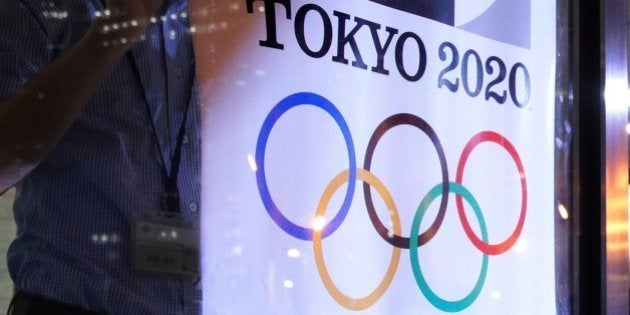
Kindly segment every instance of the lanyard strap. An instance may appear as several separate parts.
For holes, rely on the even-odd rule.
[[[171,164],[171,168],[166,181],[166,208],[170,211],[180,212],[180,204],[179,189],[177,183],[180,167],[181,156],[185,133],[185,129],[188,113],[189,101],[186,107],[183,119],[178,132],[176,145]],[[155,138],[157,142],[157,133],[155,133],[155,125],[152,123],[154,130]]]
[[[154,138],[158,148],[160,157],[162,164],[162,170],[166,179],[165,188],[165,198],[164,205],[167,210],[173,212],[180,212],[180,204],[179,189],[177,183],[179,173],[182,151],[182,147],[184,140],[186,124],[191,100],[190,95],[186,106],[183,119],[178,131],[175,148],[171,161],[170,172],[167,168],[167,165],[163,155],[163,151],[160,143],[156,126],[154,122],[149,100],[147,95],[147,91],[141,81],[140,71],[130,49],[126,54],[133,71],[138,78],[143,94],[146,108],[150,124],[153,130]],[[166,100],[168,103],[168,95]],[[168,84],[167,89],[168,92]]]

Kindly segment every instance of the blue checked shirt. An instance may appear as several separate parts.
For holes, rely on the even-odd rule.
[[[146,38],[137,43],[100,85],[77,120],[58,145],[30,174],[16,185],[15,216],[19,234],[6,255],[9,271],[18,288],[40,296],[76,305],[89,310],[113,314],[198,314],[202,298],[196,280],[137,272],[131,269],[130,229],[135,212],[159,210],[163,200],[165,185],[165,167],[169,170],[179,128],[187,108],[189,112],[185,128],[178,184],[180,190],[182,215],[191,225],[198,221],[200,147],[198,101],[192,88],[194,63],[186,0],[173,0],[166,3],[146,32]],[[101,0],[0,0],[0,98],[11,95],[31,77],[80,39],[94,18],[104,9]],[[135,72],[130,58],[134,58],[137,68]]]

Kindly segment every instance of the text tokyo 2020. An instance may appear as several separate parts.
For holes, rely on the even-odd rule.
[[[399,75],[406,80],[412,82],[419,81],[424,76],[429,56],[421,36],[411,31],[404,31],[388,26],[383,27],[379,23],[335,10],[331,13],[336,23],[328,12],[320,6],[310,3],[302,5],[293,14],[290,0],[245,0],[248,13],[254,13],[254,2],[264,2],[266,39],[260,41],[260,46],[283,50],[285,38],[278,38],[277,25],[278,16],[294,21],[294,29],[295,39],[301,50],[311,58],[323,58],[333,51],[331,61],[383,75],[391,75],[385,64],[386,58],[393,58]],[[532,92],[530,76],[527,66],[519,61],[509,66],[499,56],[482,57],[476,50],[468,49],[462,54],[452,42],[444,42],[439,47],[437,54],[443,65],[436,83],[438,88],[445,88],[454,93],[464,93],[473,98],[482,97],[487,101],[503,104],[509,102],[520,108],[528,106]],[[306,19],[311,14],[315,20],[321,23],[322,37],[321,42],[314,44],[306,29]],[[366,60],[357,37],[364,32],[369,32],[373,49],[376,54],[375,60]],[[405,49],[414,49],[418,60],[405,60]],[[276,14],[277,3],[285,9],[284,15]],[[346,53],[349,46],[351,54]]]

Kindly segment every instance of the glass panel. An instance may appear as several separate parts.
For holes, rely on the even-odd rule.
[[[195,244],[199,241],[191,227],[198,226],[199,170],[198,104],[193,90],[194,62],[187,0],[152,1],[112,1],[90,0],[68,1],[29,0],[25,1],[0,1],[0,209],[0,259],[0,312],[5,313],[6,301],[14,292],[6,276],[8,270],[19,291],[13,305],[16,314],[20,309],[43,314],[85,313],[69,309],[89,310],[101,314],[197,314],[201,304],[198,276],[180,276],[195,274]],[[142,234],[132,234],[132,227],[144,224],[148,216],[158,228]],[[168,218],[159,217],[160,210],[172,210]],[[15,217],[7,216],[12,203]],[[17,221],[17,239],[15,226],[8,222]]]
[[[202,105],[202,263],[205,313],[335,314],[353,310],[391,314],[449,311],[524,314],[571,312],[571,151],[572,127],[569,84],[568,11],[566,2],[532,1],[443,1],[414,5],[404,1],[353,0],[344,2],[261,0],[235,1],[223,5],[192,0],[197,63]]]
[[[577,239],[574,235],[573,226],[577,224],[578,216],[574,201],[573,190],[574,184],[573,179],[575,135],[574,126],[576,110],[574,104],[574,87],[571,77],[572,73],[570,70],[574,60],[573,53],[572,30],[570,24],[570,15],[571,9],[569,1],[559,0],[557,4],[557,32],[556,42],[557,46],[556,71],[555,75],[556,85],[555,151],[556,157],[555,175],[556,211],[554,215],[556,254],[555,252],[557,314],[573,314],[576,310],[574,298],[577,288],[573,286],[574,268],[574,247],[577,243]]]
[[[118,21],[118,12],[107,11],[100,0],[59,4],[34,1],[27,6],[4,4],[15,12],[30,17],[29,25],[43,28],[35,57],[25,57],[28,76],[3,73],[3,99],[60,55],[70,50],[91,23],[100,27],[87,52],[113,52],[137,40],[135,50],[103,68],[114,68],[96,91],[98,102],[90,102],[64,139],[22,186],[17,215],[23,227],[33,228],[26,211],[38,212],[37,231],[24,233],[13,264],[48,266],[22,272],[20,280],[40,295],[84,308],[119,313],[139,305],[153,309],[144,313],[195,312],[199,299],[196,279],[150,275],[132,269],[130,228],[138,211],[157,211],[163,202],[166,161],[180,141],[185,147],[180,175],[183,230],[201,217],[204,314],[336,314],[360,311],[371,314],[410,314],[460,311],[483,314],[548,314],[573,312],[573,230],[572,162],[573,119],[568,1],[522,0],[429,1],[379,0],[313,1],[269,0],[191,1],[188,12],[184,1],[172,1],[147,23],[149,32],[134,39],[116,35],[138,27],[138,20]],[[197,120],[190,68],[190,33],[194,36],[202,129],[201,212],[198,208],[196,134],[176,136],[181,121],[193,131]],[[10,213],[14,190],[0,196],[0,250],[16,234]],[[1,267],[0,313],[4,311],[12,290]],[[49,259],[36,263],[20,260],[33,250]],[[2,43],[19,46],[4,22]],[[129,289],[148,286],[152,300]],[[26,93],[34,99],[52,101],[49,93]],[[142,301],[120,302],[132,296],[141,296]],[[76,212],[89,208],[90,220]],[[40,150],[41,142],[22,144]],[[163,237],[179,238],[174,229]],[[180,259],[177,266],[196,266]],[[65,82],[55,75],[47,82]],[[182,113],[191,108],[189,121]],[[77,288],[67,278],[86,287]]]
[[[604,90],[605,114],[605,152],[606,174],[605,178],[606,200],[605,207],[606,267],[606,298],[605,303],[608,314],[621,314],[630,313],[630,295],[628,290],[630,283],[628,252],[628,202],[627,197],[628,167],[628,158],[627,135],[624,130],[628,120],[628,107],[630,96],[628,92],[628,34],[627,1],[621,0],[606,0],[604,4],[604,48],[605,64],[604,73],[605,77]]]

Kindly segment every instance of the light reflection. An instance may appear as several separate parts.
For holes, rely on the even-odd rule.
[[[604,93],[605,101],[608,107],[615,108],[619,110],[627,111],[628,107],[628,101],[630,94],[628,90],[628,85],[627,81],[617,78],[611,78],[606,80],[605,85]]]
[[[99,234],[95,233],[90,236],[90,239],[93,244],[99,245],[116,244],[120,242],[121,240],[119,234],[115,233],[108,234],[108,233]]]
[[[313,229],[318,232],[319,232],[324,228],[326,224],[326,220],[324,216],[317,216],[313,221]]]
[[[239,256],[243,254],[243,250],[242,246],[238,245],[237,245],[232,248],[232,252],[235,256]]]
[[[501,292],[497,290],[493,291],[492,290],[491,297],[495,299],[500,299],[501,297]]]
[[[301,255],[299,250],[295,248],[294,248],[287,250],[287,256],[291,258],[297,258]]]
[[[625,253],[627,250],[628,252],[628,243],[627,241],[615,242],[611,241],[606,244],[606,249],[610,252],[616,252]]]
[[[612,252],[620,252],[625,253],[627,250],[628,252],[629,244],[627,241],[620,241],[614,242],[616,241],[611,241],[606,244],[606,247],[607,251]]]
[[[248,162],[249,166],[252,171],[253,172],[257,172],[258,168],[255,159],[252,154],[248,154],[247,157]]]
[[[563,204],[559,204],[558,207],[558,211],[562,219],[567,220],[569,218],[569,214],[567,209],[566,208]]]
[[[284,280],[283,284],[285,288],[289,288],[289,289],[294,287],[294,282],[292,280],[288,279],[286,280]]]
[[[520,253],[522,253],[528,250],[528,242],[525,240],[521,238],[516,242],[515,246],[515,250]]]
[[[606,228],[606,232],[608,235],[612,235],[617,234],[622,235],[626,233],[628,229],[628,224],[624,222],[610,222],[612,223],[608,223]]]
[[[44,10],[43,15],[45,18],[60,19],[66,19],[68,16],[68,12],[66,11],[45,11]]]
[[[114,33],[122,29],[132,28],[139,27],[140,23],[136,20],[131,20],[129,21],[125,21],[118,23],[115,22],[110,24],[106,24],[101,27],[101,34],[107,34]],[[102,41],[102,46],[105,47],[115,46],[119,44],[123,45],[140,40],[145,40],[146,38],[143,33],[139,38],[131,38],[125,37],[115,38],[110,40]],[[170,36],[174,38],[174,33]]]

